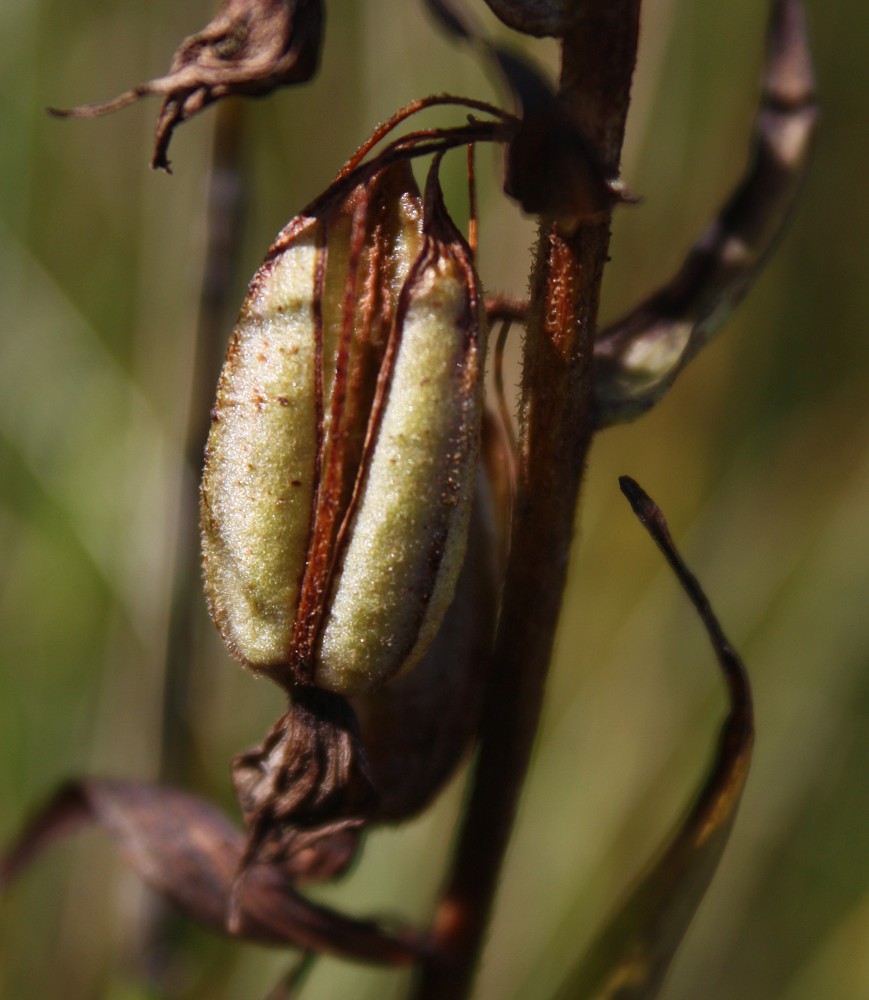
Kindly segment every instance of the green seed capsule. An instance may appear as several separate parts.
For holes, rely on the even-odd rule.
[[[313,406],[315,363],[313,288],[318,255],[316,226],[312,223],[294,237],[289,247],[269,264],[267,280],[255,281],[232,337],[220,380],[208,443],[202,489],[202,534],[206,587],[212,614],[231,652],[252,666],[264,668],[286,661],[308,539],[317,450],[316,417]]]
[[[313,683],[341,694],[372,689],[419,658],[435,633],[452,596],[465,548],[479,433],[483,358],[478,287],[468,249],[446,215],[435,181],[427,192],[425,211],[407,166],[389,168],[335,208],[293,221],[284,231],[251,285],[220,379],[202,486],[202,527],[206,586],[212,613],[229,648],[240,660],[286,684]]]

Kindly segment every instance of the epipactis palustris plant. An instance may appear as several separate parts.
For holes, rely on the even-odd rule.
[[[259,746],[236,757],[232,770],[243,832],[206,802],[171,788],[123,781],[80,780],[64,786],[24,831],[3,862],[3,885],[49,841],[86,821],[102,826],[144,879],[196,919],[233,937],[396,966],[416,965],[413,996],[455,999],[468,994],[534,735],[560,603],[574,508],[588,446],[597,430],[640,415],[656,403],[747,291],[782,227],[804,171],[816,116],[810,60],[799,0],[772,0],[762,94],[749,170],[673,279],[618,322],[597,332],[595,322],[612,209],[629,197],[617,174],[638,34],[639,0],[486,0],[499,19],[519,32],[561,39],[563,66],[557,89],[530,62],[493,43],[446,0],[426,4],[444,28],[495,68],[517,107],[512,113],[474,99],[442,96],[416,101],[378,129],[320,196],[281,231],[249,287],[221,372],[202,478],[201,517],[205,588],[212,616],[232,655],[285,690],[288,707]],[[636,999],[654,997],[724,849],[747,772],[754,730],[748,682],[698,583],[679,558],[659,510],[633,480],[623,477],[622,490],[666,557],[705,624],[728,687],[730,704],[716,759],[692,809],[651,869],[562,985],[560,997]],[[109,102],[55,114],[92,118],[155,92],[163,96],[152,163],[165,168],[173,127],[222,96],[260,94],[311,78],[318,64],[324,14],[320,0],[226,0],[211,24],[181,44],[168,73]],[[371,826],[405,819],[425,809],[476,743],[477,755],[452,867],[430,929],[387,928],[309,902],[298,886],[346,871]],[[541,221],[529,301],[484,296],[476,268],[472,147],[485,141],[505,147],[505,192]],[[468,148],[472,223],[467,240],[451,219],[438,182],[442,157],[455,148]],[[504,340],[514,323],[526,328],[517,435],[504,399],[500,366]],[[436,104],[464,110],[463,124],[401,132],[411,116]],[[493,405],[483,399],[487,333],[497,326]],[[424,156],[430,161],[422,192],[410,164]]]

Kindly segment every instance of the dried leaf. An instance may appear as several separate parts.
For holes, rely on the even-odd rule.
[[[167,151],[174,128],[213,102],[230,95],[257,96],[267,94],[277,87],[307,81],[315,74],[318,65],[324,15],[322,0],[225,0],[219,11],[205,28],[184,40],[174,54],[168,74],[139,85],[110,101],[67,109],[49,109],[58,117],[92,118],[119,110],[150,94],[165,94],[156,129],[152,166],[169,170]]]
[[[166,787],[135,782],[91,780],[65,784],[28,825],[0,864],[0,891],[49,844],[83,826],[93,823],[109,835],[119,852],[145,882],[199,922],[219,933],[228,933],[226,919],[231,891],[244,846],[243,836],[220,812],[203,800]],[[416,962],[424,951],[423,939],[408,929],[388,934],[373,922],[349,918],[298,895],[290,879],[275,868],[262,866],[250,870],[241,894],[239,929],[230,936],[264,945],[293,946],[310,951],[325,952],[372,963],[399,966]]]
[[[771,9],[762,95],[754,126],[754,147],[747,171],[718,214],[692,248],[675,277],[615,324],[601,331],[595,345],[594,408],[598,428],[635,419],[661,400],[684,368],[714,336],[754,284],[786,224],[806,174],[818,118],[810,51],[803,9],[798,0],[775,0]]]
[[[749,684],[743,665],[727,641],[696,578],[688,571],[674,547],[660,510],[633,480],[623,476],[620,483],[635,512],[661,549],[696,608],[708,632],[730,693],[730,712],[722,728],[716,759],[693,807],[657,861],[603,931],[582,962],[573,971],[558,994],[559,1000],[650,1000],[657,997],[673,957],[711,881],[729,837],[748,771],[753,741],[753,718]]]

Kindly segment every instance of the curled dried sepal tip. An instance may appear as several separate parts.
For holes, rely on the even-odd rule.
[[[168,74],[137,86],[108,102],[80,106],[70,109],[49,109],[51,114],[60,117],[91,118],[117,111],[152,93],[165,96],[156,127],[152,166],[169,171],[168,148],[174,128],[217,100],[231,95],[257,96],[266,94],[280,86],[304,82],[313,77],[318,65],[324,16],[322,0],[225,0],[217,15],[203,30],[185,39],[175,52]]]

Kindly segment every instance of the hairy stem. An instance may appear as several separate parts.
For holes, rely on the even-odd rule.
[[[433,934],[433,956],[418,975],[415,1000],[459,1000],[469,994],[537,728],[565,583],[576,506],[592,430],[590,407],[591,360],[601,281],[609,247],[609,219],[582,226],[569,237],[543,221],[532,279],[520,407],[521,440],[511,548],[491,684],[484,713],[478,759],[448,883],[438,907]],[[618,166],[637,45],[640,0],[576,0],[573,26],[563,41],[561,92],[606,167]]]

